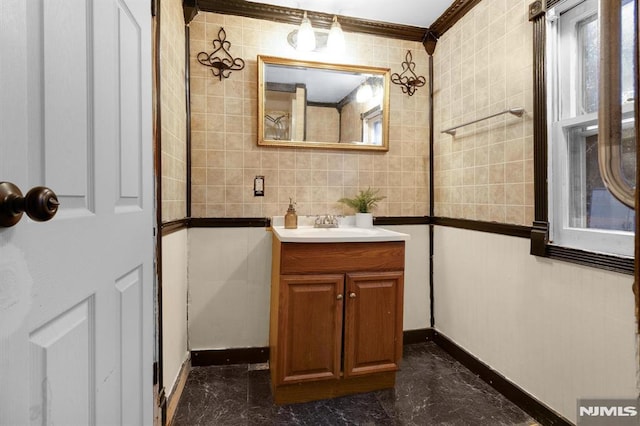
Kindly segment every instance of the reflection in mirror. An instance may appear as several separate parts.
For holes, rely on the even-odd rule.
[[[287,146],[388,151],[389,96],[389,69],[383,68],[332,64],[262,56],[258,56],[258,145]]]

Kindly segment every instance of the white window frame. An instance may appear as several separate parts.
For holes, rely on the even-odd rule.
[[[633,258],[634,242],[634,232],[581,228],[570,226],[569,187],[570,183],[569,170],[569,142],[568,134],[571,129],[580,126],[597,126],[597,112],[587,113],[578,110],[582,105],[579,91],[570,90],[568,100],[563,105],[561,91],[572,85],[571,81],[581,77],[581,68],[578,64],[577,39],[575,31],[561,34],[559,18],[562,12],[574,9],[569,19],[569,25],[573,27],[593,14],[594,6],[597,13],[598,0],[568,0],[547,11],[547,36],[546,57],[547,61],[548,139],[549,143],[548,186],[550,205],[550,239],[552,244],[595,252],[611,254]],[[562,43],[568,43],[574,48],[568,48],[569,54],[560,54]],[[623,105],[623,115],[632,115],[633,105]],[[560,72],[561,66],[571,69],[570,74]]]
[[[363,138],[363,143],[367,144],[376,145],[382,145],[382,141],[383,137],[380,133],[379,138],[375,138],[375,132],[374,130],[376,122],[382,124],[383,117],[382,108],[375,108],[370,111],[366,112],[362,114]]]

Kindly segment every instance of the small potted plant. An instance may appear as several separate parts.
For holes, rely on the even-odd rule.
[[[365,228],[373,226],[373,218],[371,210],[376,207],[378,202],[386,198],[385,196],[379,196],[378,194],[379,190],[374,190],[369,187],[367,190],[360,190],[356,196],[352,198],[342,198],[337,201],[353,208],[356,212],[356,226]]]

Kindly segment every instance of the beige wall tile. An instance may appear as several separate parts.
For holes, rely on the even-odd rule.
[[[195,137],[193,155],[199,158],[193,163],[192,180],[198,191],[192,191],[192,211],[194,216],[210,216],[244,217],[283,214],[291,197],[297,202],[299,214],[352,213],[337,202],[338,198],[355,195],[358,191],[372,185],[389,197],[380,203],[375,213],[379,215],[428,215],[428,110],[428,87],[421,88],[411,97],[403,94],[398,86],[391,86],[390,152],[373,154],[364,152],[257,147],[257,77],[256,54],[303,58],[287,45],[286,36],[295,26],[235,16],[200,13],[191,24],[192,92],[192,130]],[[343,62],[391,68],[391,72],[402,72],[401,64],[408,48],[412,51],[418,74],[426,76],[428,72],[428,58],[421,43],[399,41],[362,34],[346,33],[347,48]],[[193,60],[200,50],[210,50],[210,40],[216,37],[221,26],[225,28],[232,55],[242,56],[246,64],[244,71],[233,71],[230,78],[220,81],[212,77],[209,71]],[[252,197],[253,179],[257,174],[265,176],[265,197]],[[308,54],[310,60],[331,61],[322,55]]]
[[[184,58],[184,42],[185,35],[182,8],[182,2],[178,0],[169,0],[161,4],[162,9],[163,23],[160,35],[161,39],[160,54],[162,63],[160,79],[162,91],[160,95],[162,120],[161,125],[161,148],[162,180],[161,205],[163,222],[184,218],[186,214],[186,111],[184,91],[184,77],[185,73]],[[196,109],[201,109],[204,102],[204,96],[197,96],[191,100]],[[204,147],[202,136],[196,133],[194,146],[196,150],[200,150]],[[201,126],[200,117],[195,118],[196,132]]]

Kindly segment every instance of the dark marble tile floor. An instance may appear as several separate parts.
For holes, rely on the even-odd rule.
[[[268,370],[262,365],[242,365],[199,367],[193,368],[189,376],[172,424],[176,426],[217,425],[369,425],[518,425],[525,426],[538,424],[533,419],[456,361],[433,342],[405,345],[401,369],[397,374],[395,389],[386,390],[306,403],[281,406],[274,405],[271,396]]]

